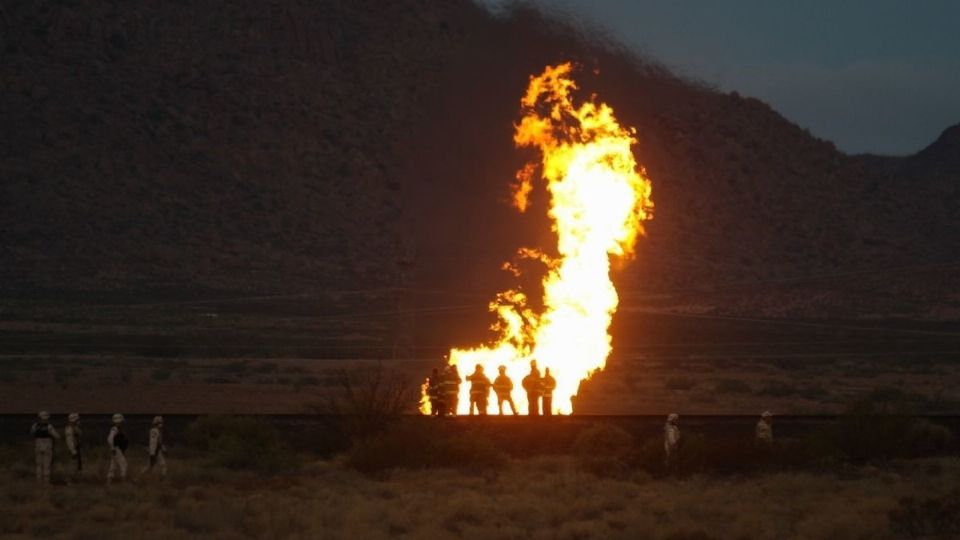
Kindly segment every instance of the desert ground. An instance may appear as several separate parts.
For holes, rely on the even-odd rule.
[[[738,539],[860,539],[955,538],[960,532],[960,460],[955,442],[944,430],[910,427],[912,447],[895,449],[893,439],[904,436],[891,422],[842,423],[846,428],[865,427],[870,447],[809,434],[780,441],[771,455],[761,457],[746,443],[723,439],[715,446],[691,428],[689,452],[680,472],[666,477],[660,467],[659,438],[635,439],[620,429],[596,423],[580,431],[569,446],[521,456],[518,447],[500,448],[481,430],[450,432],[439,423],[388,429],[374,438],[358,437],[345,450],[329,453],[289,448],[286,433],[258,420],[218,417],[195,420],[171,445],[169,476],[165,480],[143,471],[147,460],[139,445],[129,451],[131,479],[122,484],[105,485],[106,450],[88,447],[85,473],[71,475],[61,452],[54,486],[35,484],[28,441],[0,447],[4,464],[0,474],[0,534],[5,538],[109,539],[114,538],[537,538],[549,539],[636,538],[683,540]]]
[[[37,410],[149,414],[312,414],[331,391],[336,391],[343,372],[381,367],[417,386],[452,347],[483,343],[489,317],[483,304],[470,310],[417,313],[417,325],[407,325],[410,313],[376,309],[386,299],[364,297],[336,301],[307,298],[209,300],[157,303],[104,300],[73,303],[5,301],[0,307],[0,396],[0,414],[35,414]],[[614,351],[605,370],[582,387],[575,411],[583,414],[656,415],[677,412],[688,414],[752,415],[768,409],[780,414],[839,414],[850,401],[872,394],[911,402],[917,414],[960,414],[960,327],[953,321],[904,319],[745,318],[679,310],[669,311],[625,307],[613,321]]]

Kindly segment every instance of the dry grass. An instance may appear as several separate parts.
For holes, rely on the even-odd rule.
[[[739,477],[695,477],[683,480],[654,480],[640,471],[622,479],[603,479],[582,471],[569,457],[540,457],[510,462],[498,470],[475,473],[441,469],[415,471],[397,470],[377,480],[349,470],[337,461],[317,461],[289,474],[269,476],[202,468],[197,462],[173,461],[168,482],[142,477],[123,485],[106,486],[101,483],[103,463],[91,462],[90,476],[65,486],[35,487],[25,458],[0,472],[0,534],[76,539],[213,537],[220,538],[501,538],[586,539],[590,538],[855,539],[897,538],[887,517],[902,498],[944,495],[960,482],[960,460],[954,458],[893,462],[881,469],[873,467],[845,469],[842,473],[784,473]]]

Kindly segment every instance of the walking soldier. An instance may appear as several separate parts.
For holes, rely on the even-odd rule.
[[[31,431],[35,444],[36,472],[36,478],[38,482],[50,483],[53,458],[54,440],[61,438],[53,426],[49,424],[50,414],[46,411],[41,411],[38,415],[37,422],[32,425]]]

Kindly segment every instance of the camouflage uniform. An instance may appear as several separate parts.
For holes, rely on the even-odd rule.
[[[127,472],[127,461],[125,457],[125,453],[128,446],[128,440],[122,429],[122,425],[124,420],[122,415],[118,413],[113,415],[113,424],[108,435],[107,440],[108,446],[110,450],[110,460],[107,478],[109,484],[118,474],[121,480],[125,480]]]
[[[49,424],[50,415],[45,411],[38,414],[38,421],[32,425],[31,431],[35,444],[36,472],[36,478],[38,482],[50,483],[53,458],[54,440],[59,439],[59,435],[53,426]]]

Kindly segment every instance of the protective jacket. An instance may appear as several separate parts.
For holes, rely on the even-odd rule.
[[[443,375],[443,379],[441,385],[442,394],[456,396],[459,392],[459,386],[461,382],[461,379],[458,372],[450,370]]]
[[[493,389],[498,396],[505,396],[510,394],[514,387],[512,380],[505,374],[503,375],[498,375],[493,382]]]
[[[428,381],[427,395],[430,400],[435,401],[440,397],[441,384],[439,380],[440,376],[439,375],[435,377],[431,376]]]
[[[522,385],[527,394],[539,397],[543,393],[542,379],[537,373],[530,373],[522,379]]]
[[[544,397],[551,398],[556,387],[556,381],[552,375],[544,375],[541,379],[542,394]]]
[[[475,397],[480,396],[488,396],[491,387],[491,383],[489,379],[485,374],[479,373],[473,373],[466,378],[471,383],[470,392],[471,396]]]

